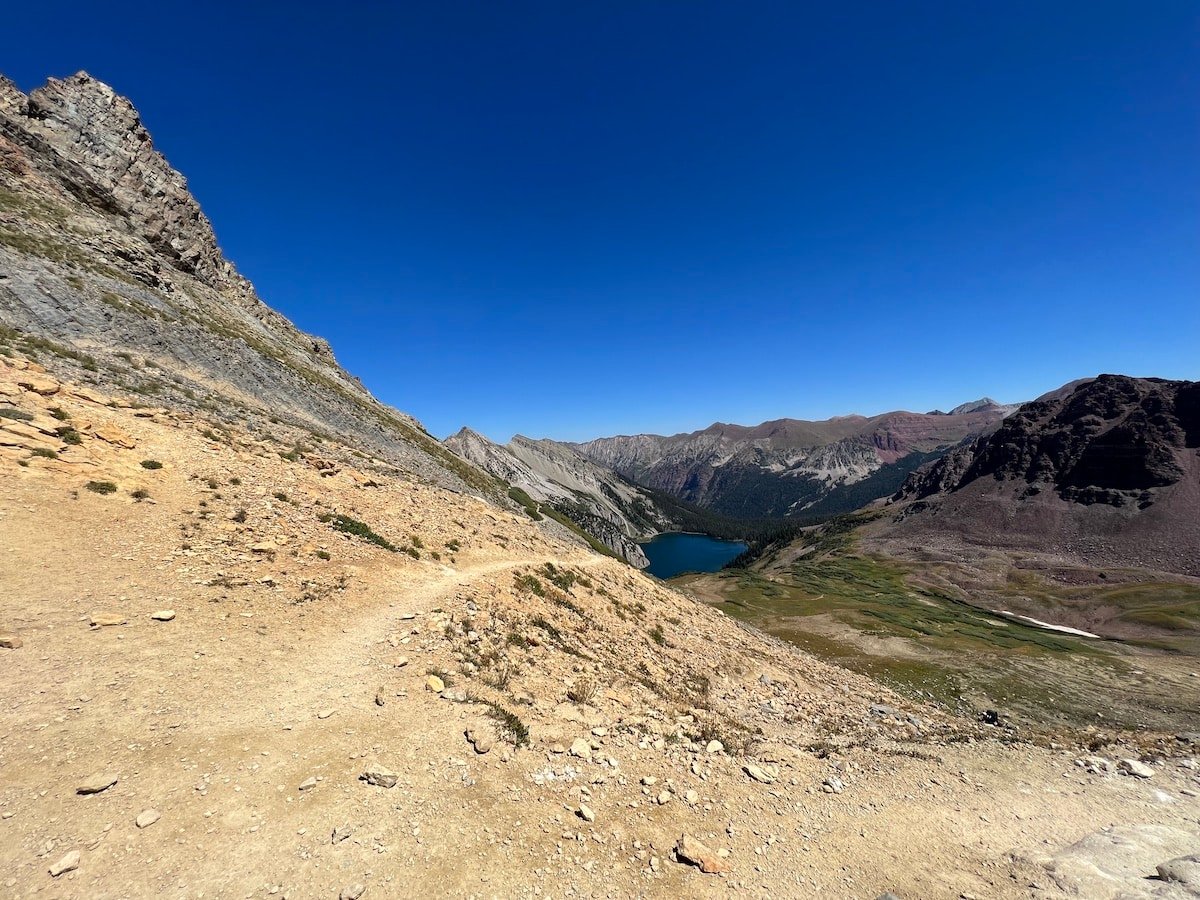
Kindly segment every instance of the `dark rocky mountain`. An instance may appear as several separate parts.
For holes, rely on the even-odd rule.
[[[1015,408],[986,400],[962,406],[950,414],[895,412],[869,417],[851,415],[822,421],[776,420],[749,427],[718,423],[698,432],[671,436],[641,435],[602,438],[571,446],[590,459],[637,483],[725,516],[740,518],[826,516],[847,511],[894,492],[914,469],[963,440],[991,429]]]
[[[1094,558],[1109,564],[1139,565],[1186,574],[1200,574],[1200,383],[1103,374],[1094,379],[1073,383],[1023,406],[990,433],[963,444],[911,476],[892,501],[901,514],[887,532],[893,536],[917,537],[936,533],[978,545],[1020,548]]]
[[[27,96],[0,75],[0,343],[26,354],[53,354],[85,383],[105,383],[154,402],[205,408],[229,421],[277,430],[283,422],[308,433],[308,445],[334,434],[349,437],[383,461],[430,481],[460,490],[496,492],[493,480],[446,450],[412,418],[381,403],[337,363],[326,341],[303,333],[260,300],[253,287],[220,252],[211,224],[187,189],[186,180],[158,153],[134,105],[82,71],[64,80],[53,79]]]

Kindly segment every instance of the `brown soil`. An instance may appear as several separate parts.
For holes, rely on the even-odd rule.
[[[63,384],[46,396],[13,385],[30,371],[0,361],[2,399],[47,428],[13,429],[0,457],[0,624],[21,646],[0,651],[5,690],[0,719],[0,875],[6,897],[335,897],[360,883],[367,897],[432,896],[492,897],[651,896],[873,897],[888,889],[905,898],[1061,896],[1033,855],[1062,847],[1108,823],[1157,823],[1195,830],[1195,771],[1164,760],[1151,780],[1088,775],[1073,763],[1080,750],[987,740],[988,730],[908,702],[864,677],[818,662],[614,561],[540,530],[527,519],[468,496],[430,487],[331,447],[291,461],[278,454],[288,446],[229,431],[170,411],[120,408]],[[709,875],[676,860],[671,848],[685,831],[719,852],[727,872]],[[360,520],[400,550],[392,551],[334,529],[331,513]],[[529,728],[528,746],[500,727],[480,701],[490,701]],[[83,441],[70,445],[48,435],[51,409],[61,409]],[[367,785],[359,775],[379,764],[397,774],[395,788]],[[118,778],[99,794],[79,795],[76,787],[95,774]],[[82,855],[77,869],[52,878],[49,868],[72,849]],[[769,785],[747,776],[747,764],[778,773]],[[432,671],[452,676],[441,695],[427,688]],[[491,741],[482,755],[463,737],[467,729]],[[150,808],[162,817],[142,829],[134,819]],[[115,494],[95,493],[88,482],[113,482]],[[589,759],[563,752],[582,739]],[[126,624],[93,627],[107,613]],[[727,749],[706,751],[715,736]]]

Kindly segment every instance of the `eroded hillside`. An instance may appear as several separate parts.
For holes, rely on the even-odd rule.
[[[1092,774],[1072,763],[1084,750],[984,741],[995,729],[954,719],[758,634],[615,561],[545,535],[523,517],[379,465],[341,464],[191,413],[141,406],[62,381],[19,357],[0,357],[4,447],[0,460],[0,618],[8,697],[1,722],[0,850],[9,891],[22,895],[52,888],[56,896],[354,896],[361,887],[381,896],[696,895],[873,896],[888,887],[907,897],[1022,896],[1031,878],[1056,892],[1043,840],[1064,847],[1105,821],[1156,825],[1167,837],[1150,851],[1167,859],[1195,814],[1193,770],[1159,758],[1178,756],[1178,742],[1125,747],[1112,756],[1152,761],[1153,778]]]
[[[443,449],[409,417],[379,404],[314,340],[268,309],[225,262],[183,180],[157,154],[130,103],[83,74],[25,95],[0,83],[0,664],[6,689],[0,709],[0,874],[7,897],[536,897],[591,896],[932,897],[1183,896],[1198,814],[1196,734],[1088,729],[1020,730],[963,717],[931,697],[912,698],[759,632],[603,554],[555,522],[537,523],[506,498],[505,486]]]

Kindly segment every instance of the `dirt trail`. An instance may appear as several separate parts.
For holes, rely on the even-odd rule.
[[[333,475],[244,441],[212,441],[198,424],[57,398],[72,420],[119,428],[133,448],[88,437],[77,457],[0,456],[0,629],[19,637],[20,647],[0,650],[0,888],[12,897],[333,898],[361,883],[365,897],[646,897],[715,896],[872,898],[889,889],[906,898],[1069,896],[1031,852],[1053,853],[1108,824],[1153,825],[1197,833],[1199,781],[1189,757],[1151,761],[1152,779],[1089,774],[1075,764],[1079,748],[996,744],[976,725],[960,723],[756,633],[618,563],[544,533],[522,516],[389,474],[344,468]],[[673,853],[683,832],[707,845],[725,872],[705,875]],[[367,524],[397,546],[393,552],[332,527],[330,510]],[[391,789],[363,783],[363,772],[380,764],[396,774]],[[118,780],[96,795],[76,793],[83,781],[99,774]],[[498,711],[528,730],[526,745],[490,716]],[[54,878],[48,869],[76,850],[79,867]],[[430,670],[452,675],[441,695],[425,688]],[[118,492],[101,496],[84,485],[112,479]],[[92,627],[91,616],[105,612],[126,624]],[[481,754],[465,739],[467,730],[492,742]],[[161,817],[142,828],[135,820],[151,808]]]

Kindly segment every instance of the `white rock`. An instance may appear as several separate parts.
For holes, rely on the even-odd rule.
[[[1136,777],[1148,779],[1154,775],[1154,770],[1150,767],[1139,761],[1134,759],[1123,759],[1118,764],[1118,768],[1122,773]]]
[[[148,827],[160,820],[160,813],[156,810],[151,808],[143,811],[136,817],[135,824],[139,829]]]
[[[571,745],[568,752],[573,756],[586,760],[590,760],[592,756],[592,749],[589,742],[583,738],[577,738]]]
[[[49,872],[53,877],[57,877],[67,872],[77,869],[80,863],[81,855],[78,850],[72,850],[59,859],[59,860],[49,867]]]

